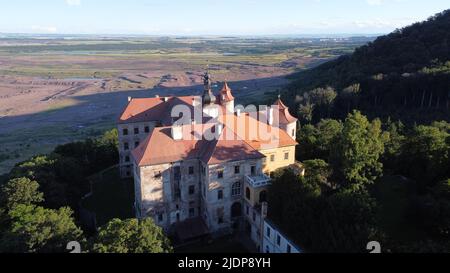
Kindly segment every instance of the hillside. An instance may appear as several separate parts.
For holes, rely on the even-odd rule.
[[[450,10],[446,10],[424,21],[393,32],[355,50],[353,54],[343,56],[315,68],[292,75],[293,83],[288,87],[285,95],[293,108],[297,109],[304,99],[304,93],[316,88],[330,86],[336,90],[338,96],[334,103],[333,116],[343,118],[350,108],[359,108],[371,116],[390,117],[400,118],[408,122],[425,122],[435,119],[450,119],[449,111],[450,103]],[[348,88],[350,86],[358,86],[359,88]]]

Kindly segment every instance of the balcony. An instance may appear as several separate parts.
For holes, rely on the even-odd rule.
[[[247,174],[246,179],[247,183],[251,185],[251,186],[255,188],[267,186],[271,184],[271,179],[269,176],[262,174],[263,175],[253,176],[248,176]]]

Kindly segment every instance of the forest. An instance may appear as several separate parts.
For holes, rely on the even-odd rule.
[[[425,123],[437,120],[445,120],[450,121],[450,63],[450,31],[450,9],[429,18],[427,21],[417,23],[376,39],[376,40],[356,49],[353,54],[345,55],[315,68],[297,73],[290,77],[293,81],[284,91],[285,100],[290,102],[291,109],[296,109],[302,117],[308,119],[312,113],[319,110],[312,108],[320,108],[327,102],[311,100],[311,91],[332,89],[336,97],[332,98],[333,106],[329,113],[330,117],[342,119],[353,109],[359,109],[372,118],[378,117],[385,120],[390,117],[408,124]],[[317,116],[315,122],[321,119]]]
[[[308,252],[357,253],[364,252],[368,241],[377,241],[381,243],[384,252],[398,253],[435,252],[450,252],[450,158],[450,122],[434,122],[430,125],[417,125],[409,127],[400,122],[389,121],[384,123],[379,119],[370,120],[358,111],[353,111],[344,121],[332,119],[323,119],[316,124],[306,124],[298,131],[297,159],[305,164],[306,172],[305,177],[297,176],[288,169],[278,171],[274,176],[274,182],[270,190],[269,207],[269,217],[301,247]]]
[[[69,252],[66,248],[68,242],[75,241],[80,242],[82,253],[167,253],[173,251],[169,240],[164,234],[161,228],[157,227],[151,218],[141,221],[134,219],[112,219],[108,222],[94,231],[84,226],[80,216],[80,209],[79,202],[90,190],[89,177],[94,174],[118,163],[118,131],[114,129],[105,133],[102,137],[58,146],[52,153],[33,157],[16,165],[9,174],[4,177],[0,189],[0,253],[58,253]]]
[[[450,252],[450,122],[450,44],[450,9],[419,23],[398,30],[357,49],[353,54],[346,55],[315,68],[292,75],[292,82],[282,93],[293,114],[297,114],[302,125],[298,132],[297,160],[304,163],[306,170],[306,177],[298,177],[287,169],[276,172],[270,195],[269,217],[301,247],[310,252],[364,252],[369,241],[381,242],[383,252],[402,253]]]

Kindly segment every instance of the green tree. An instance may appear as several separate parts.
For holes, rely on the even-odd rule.
[[[332,173],[332,169],[330,168],[329,164],[325,162],[326,161],[319,159],[315,159],[317,160],[308,160],[303,162],[306,171],[305,174],[305,179],[312,185],[319,185],[323,187],[324,186],[332,187],[332,186],[329,181],[329,179]]]
[[[155,225],[152,219],[145,219],[141,221],[134,219],[124,220],[114,219],[100,229],[93,245],[93,251],[99,253],[168,253],[173,251],[169,241],[165,236],[161,228]]]
[[[299,107],[298,114],[305,122],[309,124],[311,123],[313,119],[314,109],[315,106],[314,105],[310,103],[306,103],[305,105],[300,105]]]
[[[415,127],[406,139],[401,157],[401,168],[404,174],[409,176],[418,182],[421,191],[425,191],[426,187],[432,186],[440,180],[445,179],[448,175],[450,160],[449,162],[450,134],[445,130],[443,130],[437,127],[420,125],[420,126]]]
[[[347,111],[349,114],[352,105],[355,106],[359,103],[358,102],[359,96],[361,92],[361,85],[358,83],[349,86],[343,89],[341,96],[347,101]]]
[[[81,230],[76,226],[72,217],[73,211],[68,208],[61,208],[57,211],[31,205],[18,205],[8,213],[9,225],[1,239],[0,248],[3,252],[26,253],[24,252],[35,253],[60,253],[65,252],[67,243],[73,241],[77,241],[81,243],[84,241]]]
[[[399,171],[399,159],[401,155],[406,138],[403,133],[404,129],[404,125],[400,121],[396,123],[390,121],[389,119],[386,126],[387,127],[386,132],[386,136],[387,138],[385,142],[385,152],[382,157],[383,157],[383,163],[386,167],[392,171],[397,172]]]
[[[382,173],[382,169],[383,165],[380,161],[380,157],[384,151],[384,146],[380,120],[375,120],[371,122],[358,111],[354,111],[353,114],[349,114],[344,123],[342,133],[335,146],[330,157],[330,161],[334,168],[334,173],[337,174],[336,180],[343,184],[343,186],[349,186],[355,189],[361,188],[366,184],[373,183]]]
[[[304,178],[296,176],[293,172],[288,169],[277,172],[269,192],[269,205],[268,217],[295,242],[301,247],[311,252],[365,252],[366,245],[377,231],[375,214],[377,207],[375,200],[364,190],[355,191],[347,190],[320,192],[321,176],[327,176],[326,172],[322,171],[327,165],[322,161],[311,161],[307,163],[311,173]]]
[[[297,148],[297,158],[302,161],[306,160],[317,159],[329,160],[330,151],[335,142],[336,142],[342,131],[342,123],[339,121],[329,119],[325,119],[320,121],[316,126],[310,125],[306,125],[301,128],[298,133],[298,140],[299,144]]]
[[[10,210],[17,206],[21,204],[26,205],[38,204],[44,201],[43,193],[39,192],[39,184],[35,181],[23,177],[10,180],[9,182],[1,187],[0,198],[0,203]]]
[[[317,88],[312,90],[308,92],[308,97],[311,103],[316,106],[316,111],[319,111],[318,115],[320,118],[324,118],[325,116],[329,117],[334,102],[337,96],[337,94],[335,90],[331,87],[327,86],[326,88]]]

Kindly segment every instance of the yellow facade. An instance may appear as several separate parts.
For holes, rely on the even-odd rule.
[[[250,185],[251,184],[245,183],[245,190],[244,188],[245,194],[245,200],[253,207],[254,207],[261,204],[260,199],[262,191],[263,193],[264,191],[267,197],[268,187],[269,186],[263,187],[261,187],[255,188]],[[249,196],[247,196],[247,191],[251,192]]]
[[[263,150],[258,151],[267,156],[264,160],[263,167],[263,173],[269,174],[277,170],[277,169],[287,167],[295,163],[295,150],[296,152],[295,146],[289,146],[287,147],[282,147],[273,149]],[[287,159],[285,158],[287,154]]]

